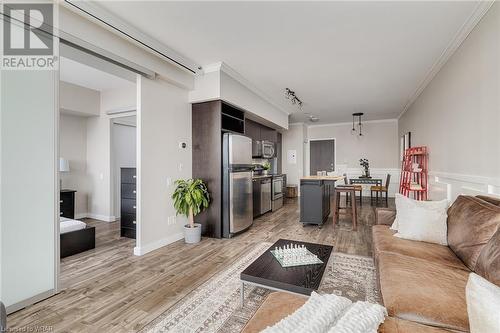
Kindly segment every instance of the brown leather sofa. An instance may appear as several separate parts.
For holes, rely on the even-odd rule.
[[[389,315],[379,329],[379,333],[425,333],[460,332],[469,331],[465,297],[465,287],[469,273],[473,271],[500,286],[500,199],[482,196],[474,197],[460,195],[448,211],[448,246],[401,239],[393,236],[394,232],[389,229],[396,215],[394,210],[386,209],[376,209],[376,224],[373,228],[373,252],[378,271],[380,288],[384,304],[387,308]],[[276,292],[269,295],[244,328],[243,333],[257,333],[281,320],[304,304],[307,298],[282,292]]]
[[[307,297],[283,292],[274,292],[269,295],[244,328],[242,333],[256,333],[260,332],[266,328],[273,325],[282,319],[291,314],[306,302]],[[391,317],[387,317],[379,329],[379,333],[441,333],[450,331],[423,325],[413,322]]]
[[[378,273],[381,295],[390,317],[413,322],[441,329],[463,332],[469,332],[469,327],[465,296],[465,289],[469,274],[473,271],[494,283],[500,286],[500,200],[482,196],[477,197],[459,196],[448,210],[447,229],[449,246],[445,246],[402,239],[393,236],[394,232],[389,227],[394,221],[396,211],[385,209],[376,209],[376,225],[372,227],[373,241],[373,252]]]

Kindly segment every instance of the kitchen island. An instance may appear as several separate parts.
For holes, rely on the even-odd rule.
[[[304,224],[311,224],[322,225],[327,220],[330,213],[330,187],[335,185],[335,181],[343,180],[344,176],[305,176],[300,179],[300,222]]]

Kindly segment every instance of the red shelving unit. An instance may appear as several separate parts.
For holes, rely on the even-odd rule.
[[[412,194],[415,200],[427,200],[428,186],[428,155],[426,146],[419,147],[413,147],[409,148],[405,151],[401,169],[400,184],[399,193],[408,197]]]

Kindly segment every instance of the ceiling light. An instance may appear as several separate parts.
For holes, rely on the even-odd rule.
[[[353,120],[351,134],[354,135],[358,132],[359,132],[358,136],[363,136],[362,131],[362,124],[361,117],[365,114],[363,113],[353,113],[352,116],[353,116]],[[358,125],[357,123],[358,128],[356,130],[355,123],[355,118],[358,117]]]
[[[317,122],[321,119],[319,117],[314,115],[310,115],[309,117],[309,121],[312,122]]]

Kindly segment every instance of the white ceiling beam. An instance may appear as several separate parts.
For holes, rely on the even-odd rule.
[[[120,19],[111,12],[105,9],[94,2],[83,1],[65,0],[66,6],[71,9],[76,10],[98,23],[107,29],[122,36],[131,41],[136,45],[161,58],[168,61],[182,69],[194,74],[198,74],[202,73],[202,67],[198,64],[155,39],[130,26],[128,23]]]

